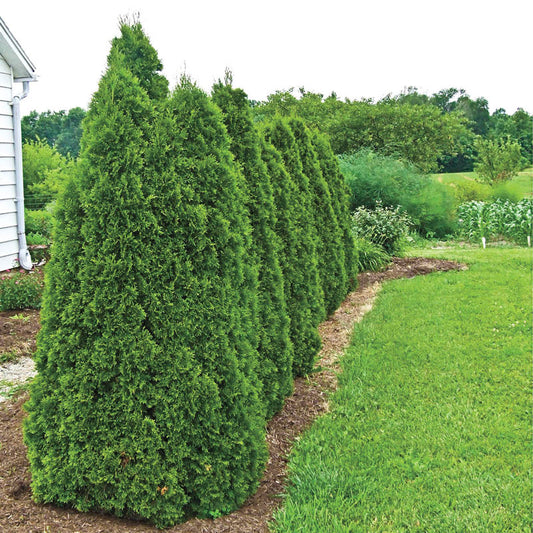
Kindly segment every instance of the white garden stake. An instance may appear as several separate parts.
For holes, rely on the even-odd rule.
[[[484,250],[486,247],[486,238],[484,237],[482,237],[482,243]]]
[[[527,239],[528,247],[531,247],[531,236],[529,235],[528,234]]]

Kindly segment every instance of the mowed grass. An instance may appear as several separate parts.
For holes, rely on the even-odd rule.
[[[482,183],[477,180],[477,176],[475,172],[446,173],[434,174],[432,178],[453,188],[464,185],[472,187],[475,186],[480,195],[480,199],[488,199],[495,193],[494,188],[501,194],[511,197],[522,198],[531,197],[533,192],[533,168],[528,168],[518,173],[518,175],[509,181],[499,184],[493,187],[487,184]]]
[[[331,398],[331,412],[317,420],[296,446],[290,461],[290,487],[283,505],[270,529],[277,532],[446,532],[530,532],[532,523],[532,442],[531,250],[523,248],[427,250],[422,253],[469,263],[469,271],[436,274],[386,283],[373,310],[355,328],[352,344],[343,358],[338,390]]]

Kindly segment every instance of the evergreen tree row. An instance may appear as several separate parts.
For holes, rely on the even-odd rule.
[[[275,119],[260,132],[254,125],[246,93],[232,87],[230,77],[214,86],[211,99],[185,77],[171,93],[159,60],[138,22],[124,22],[108,56],[108,67],[91,102],[85,123],[76,178],[69,183],[58,205],[53,252],[46,273],[46,285],[36,359],[38,374],[31,389],[24,435],[31,466],[33,495],[36,500],[148,520],[163,528],[194,516],[215,516],[236,509],[257,487],[267,459],[265,422],[280,409],[292,389],[293,376],[310,373],[321,344],[316,326],[333,311],[353,285],[355,265],[344,186],[327,140],[311,132],[297,119]]]

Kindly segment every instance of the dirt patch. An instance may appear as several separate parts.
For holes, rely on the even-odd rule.
[[[359,288],[350,294],[336,312],[319,327],[323,342],[316,372],[309,377],[295,380],[294,392],[286,401],[283,409],[268,424],[267,438],[270,455],[266,470],[258,490],[238,511],[215,520],[193,520],[166,530],[173,533],[221,533],[228,532],[251,533],[268,532],[267,524],[275,510],[281,505],[284,488],[288,455],[295,439],[320,415],[328,410],[328,396],[336,386],[337,360],[349,343],[353,326],[371,307],[381,283],[386,280],[415,276],[437,271],[462,270],[467,266],[448,261],[419,258],[395,259],[383,272],[359,274]],[[82,513],[49,505],[39,505],[32,502],[30,487],[31,478],[25,448],[22,442],[21,422],[24,416],[22,406],[28,397],[24,394],[0,406],[0,502],[0,532],[41,533],[46,530],[52,533],[153,533],[159,530],[146,524],[94,513]],[[2,324],[10,317],[0,314]]]

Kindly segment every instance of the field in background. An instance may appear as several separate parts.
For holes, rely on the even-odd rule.
[[[486,195],[487,199],[491,194],[494,188],[489,185],[481,183],[477,181],[475,172],[462,172],[458,173],[448,173],[434,174],[432,178],[455,189],[459,185],[473,186],[479,189],[482,195]],[[495,186],[499,189],[506,191],[511,195],[515,195],[520,198],[531,197],[533,192],[533,168],[528,168],[518,174],[519,175],[508,182]]]
[[[358,532],[530,532],[532,523],[531,428],[531,249],[522,248],[483,249],[418,250],[412,253],[464,261],[471,267],[468,271],[436,274],[385,284],[375,307],[355,329],[352,344],[343,359],[338,392],[332,397],[330,413],[319,419],[301,439],[290,460],[290,491],[271,528],[277,532],[335,533]]]

